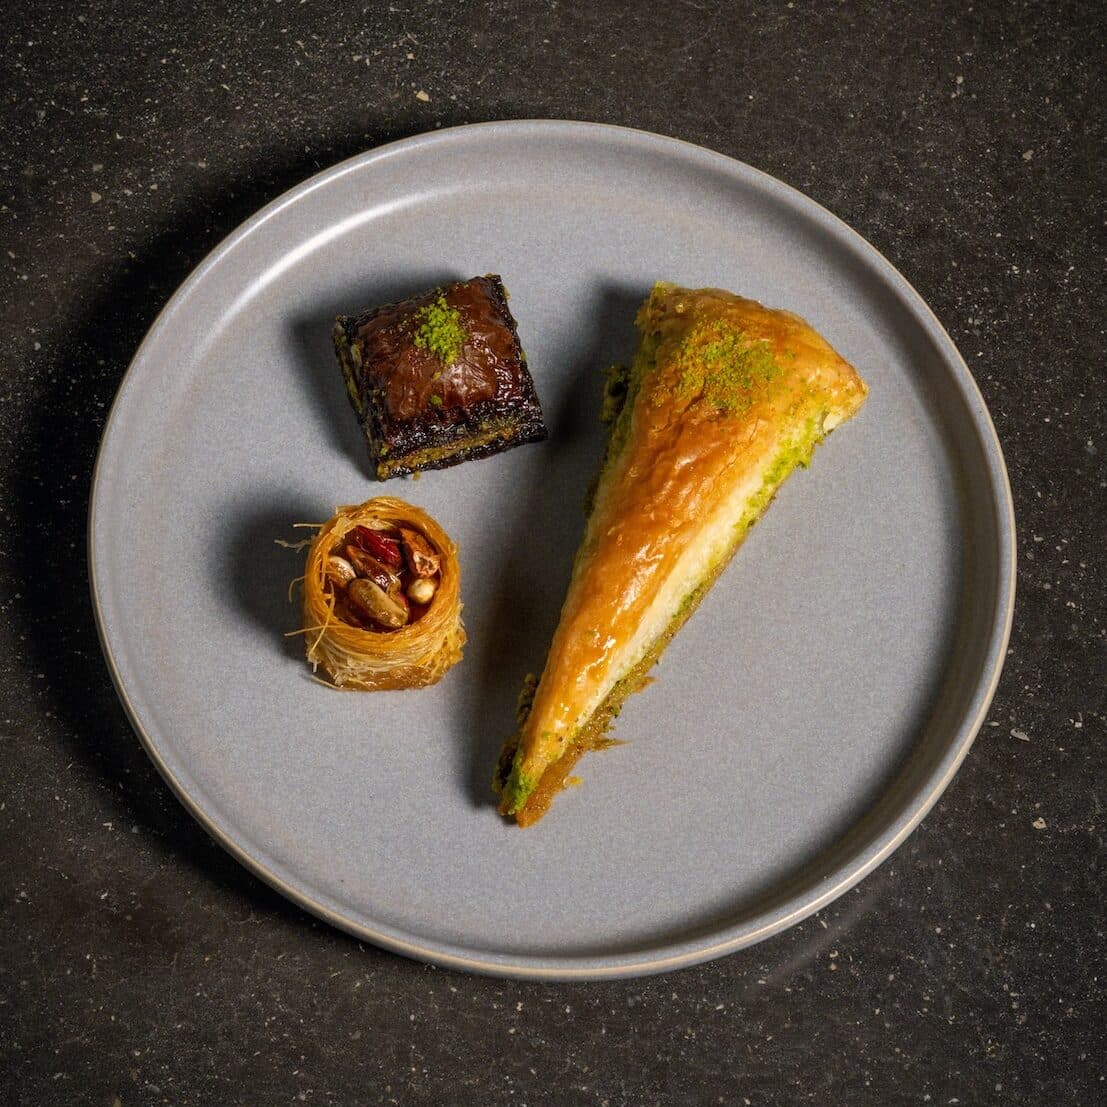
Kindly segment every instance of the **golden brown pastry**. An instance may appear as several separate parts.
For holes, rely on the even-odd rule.
[[[610,374],[604,415],[613,425],[586,529],[542,676],[520,699],[520,729],[505,745],[494,779],[501,812],[525,827],[543,817],[576,761],[586,751],[608,743],[604,735],[628,694],[639,689],[670,639],[698,605],[792,469],[808,464],[815,444],[859,409],[868,390],[858,375],[802,318],[717,289],[692,290],[659,283],[637,315],[641,339],[632,367]]]
[[[396,498],[378,497],[360,505],[343,506],[322,526],[310,546],[303,585],[303,627],[308,661],[338,688],[357,690],[405,689],[434,684],[459,660],[466,637],[461,620],[460,573],[456,547],[435,520],[421,509]]]

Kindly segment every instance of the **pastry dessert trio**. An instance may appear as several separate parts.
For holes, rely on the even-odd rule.
[[[525,827],[542,818],[582,754],[611,742],[604,736],[628,695],[640,688],[670,639],[699,604],[793,468],[807,465],[817,442],[860,408],[868,390],[858,375],[802,318],[717,289],[691,289],[658,283],[636,317],[641,339],[633,364],[608,371],[603,416],[611,431],[565,601],[540,679],[524,682],[516,732],[504,746],[492,779],[501,812]],[[334,337],[339,360],[378,478],[451,465],[546,437],[540,407],[499,277],[486,275],[336,321]],[[308,657],[338,687],[365,689],[416,687],[432,683],[460,658],[463,643],[457,550],[433,518],[399,499],[381,498],[340,510],[318,533],[309,552],[303,607]]]

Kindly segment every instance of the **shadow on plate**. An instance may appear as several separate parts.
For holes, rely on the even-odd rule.
[[[466,775],[471,802],[478,807],[497,802],[490,786],[493,768],[504,740],[514,731],[516,701],[526,673],[540,673],[570,576],[573,558],[583,533],[586,495],[602,458],[606,432],[599,421],[604,368],[631,358],[637,343],[634,315],[650,289],[609,284],[596,289],[590,329],[583,332],[564,386],[556,395],[540,396],[550,437],[540,446],[541,464],[534,467],[539,477],[512,502],[501,506],[512,513],[498,583],[483,621],[487,629],[485,640],[471,643],[468,676],[475,688],[468,700],[469,717],[463,731],[473,737],[462,750],[460,771]]]
[[[223,516],[229,520],[225,540],[212,547],[211,576],[212,585],[229,609],[237,611],[260,632],[266,643],[289,658],[302,659],[304,650],[302,636],[289,634],[300,626],[300,592],[292,582],[302,574],[306,552],[279,545],[279,541],[295,543],[313,538],[314,530],[294,527],[296,523],[323,522],[318,516],[329,509],[275,489],[260,491],[246,501],[236,497],[229,505]]]

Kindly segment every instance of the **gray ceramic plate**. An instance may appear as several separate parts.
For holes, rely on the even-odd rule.
[[[94,485],[90,537],[94,597],[109,665],[135,728],[161,772],[196,819],[248,867],[307,909],[380,946],[443,964],[504,975],[574,978],[642,974],[696,962],[751,944],[792,924],[848,889],[901,842],[948,784],[981,722],[1003,660],[1013,600],[1013,517],[1001,452],[981,397],[950,339],[912,288],[874,249],[824,209],[768,176],[717,154],[647,133],[576,123],[514,121],[438,132],[377,149],[320,174],[272,203],[217,247],[170,301],[136,355],[109,420]],[[601,454],[600,368],[633,350],[633,313],[655,279],[723,287],[802,313],[864,374],[872,392],[864,411],[818,450],[811,471],[797,473],[657,669],[657,682],[627,705],[616,732],[628,744],[582,761],[583,785],[562,796],[545,822],[523,833],[497,818],[487,782],[524,673],[541,667],[582,525],[584,492]],[[387,486],[372,482],[328,341],[332,316],[407,295],[443,280],[491,271],[503,274],[550,426],[549,442]],[[309,680],[286,591],[303,558],[273,543],[340,504],[395,493],[426,507],[461,544],[468,647],[464,661],[430,691],[338,695]]]

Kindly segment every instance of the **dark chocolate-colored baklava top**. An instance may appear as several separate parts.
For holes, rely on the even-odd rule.
[[[366,436],[371,464],[379,479],[457,464],[547,437],[541,409],[500,276],[487,275],[438,287],[401,301],[371,308],[356,316],[338,316],[333,332],[336,351],[352,405]]]

